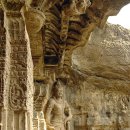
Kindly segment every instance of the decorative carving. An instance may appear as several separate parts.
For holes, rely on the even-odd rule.
[[[41,111],[34,111],[33,116],[33,130],[46,130],[46,125],[44,117],[44,113]]]
[[[11,46],[11,55],[10,53],[11,59],[11,70],[12,70],[10,74],[11,77],[10,78],[9,96],[10,103],[10,107],[15,110],[26,109],[27,105],[26,107],[27,91],[28,91],[27,88],[29,84],[28,85],[27,72],[28,67],[27,58],[27,42],[23,40],[23,41],[19,42],[21,41],[10,42]],[[20,60],[23,59],[22,61]]]
[[[57,3],[61,1],[62,2],[64,1],[62,0],[36,0],[38,1],[33,1],[31,5],[33,6],[31,7],[34,7],[36,9],[44,12],[48,10],[52,7]]]
[[[62,55],[60,49],[62,45],[61,46],[60,33],[59,35],[60,29],[60,12],[56,6],[55,6],[49,11],[48,11],[45,13],[46,17],[45,32],[44,36],[45,38],[45,50],[44,61],[45,65],[57,65],[60,61],[60,56]],[[54,13],[55,12],[57,13]]]
[[[68,41],[64,42],[67,38],[68,32],[70,34],[68,31],[68,29],[70,25],[70,20],[74,17],[80,16],[80,15],[85,13],[88,6],[89,7],[91,3],[89,0],[75,1],[77,0],[71,1],[71,0],[69,1],[63,1],[57,2],[57,4],[51,8],[49,10],[45,11],[46,18],[45,31],[45,52],[44,61],[45,65],[51,65],[55,66],[62,62],[62,61],[64,62],[63,56],[66,48],[66,45],[67,47],[69,43],[67,42]],[[79,36],[75,38],[79,39],[78,38]],[[76,36],[74,35],[73,35],[71,36]],[[69,37],[70,39],[70,35]]]
[[[12,12],[14,13],[10,12],[7,12],[6,14],[7,18],[6,16],[7,22],[6,20],[6,25],[8,29],[9,34],[8,38],[9,36],[9,39],[16,41],[17,40],[21,40],[25,38],[25,30],[24,21],[20,12]]]
[[[12,11],[20,11],[23,6],[24,6],[25,2],[24,0],[1,0],[2,2],[2,4],[5,10]]]
[[[35,85],[34,101],[34,110],[37,111],[42,111],[45,104],[46,104],[47,96],[47,84],[46,84],[42,81],[35,81],[34,85]]]
[[[21,8],[25,5],[25,1],[23,0],[2,0],[2,4],[5,11],[5,25],[7,37],[9,43],[11,48],[10,57],[10,70],[11,68],[10,75],[10,82],[9,87],[6,88],[9,93],[9,105],[12,110],[16,111],[23,110],[27,110],[30,105],[32,101],[32,88],[31,88],[33,84],[32,81],[32,76],[28,77],[32,67],[31,63],[32,63],[30,59],[27,58],[32,56],[30,54],[28,35],[27,34],[24,20],[23,15],[24,8]],[[30,104],[29,102],[28,100],[30,100]]]
[[[28,10],[24,12],[25,20],[27,28],[27,30],[29,33],[30,36],[32,32],[34,35],[34,33],[38,33],[41,29],[44,24],[45,20],[45,15],[43,14],[44,13],[39,10],[31,8],[28,9]]]
[[[45,113],[45,117],[47,125],[48,130],[53,130],[53,129],[59,130],[63,129],[61,130],[70,130],[69,127],[69,121],[70,121],[72,117],[70,108],[66,100],[65,101],[64,91],[64,87],[61,81],[60,80],[56,81],[53,85],[52,92],[52,96],[49,100],[46,107]]]
[[[25,109],[26,111],[26,94],[25,96],[26,92],[26,86],[27,85],[23,84],[19,87],[19,83],[15,82],[15,80],[10,81],[12,82],[10,88],[9,92],[10,92],[9,100],[10,102],[10,107],[14,110],[20,110]]]
[[[44,83],[44,81],[35,81],[35,85],[34,83],[35,87],[34,100],[34,104],[33,119],[33,126],[34,130],[36,129],[43,130],[45,129],[46,125],[43,112],[43,109],[47,101],[47,88],[48,90],[47,86],[48,88],[47,84]]]
[[[34,79],[37,79],[35,78],[40,77],[42,80],[43,72],[43,47],[42,28],[43,28],[45,21],[45,16],[42,11],[32,8],[30,8],[24,12],[25,21],[28,34],[29,34],[30,43],[32,56],[33,61],[34,65]]]
[[[73,1],[69,0],[71,1],[67,3],[67,1],[65,5],[63,2],[62,13],[61,28],[61,32],[60,36],[61,40],[65,41],[67,38],[68,31],[70,18],[75,16],[78,15],[85,14],[86,10],[91,4],[90,0],[79,0],[81,1],[77,0],[71,0]]]
[[[2,129],[32,130],[32,124],[31,119],[35,120],[33,124],[35,130],[41,130],[46,128],[43,111],[44,111],[48,129],[63,130],[70,130],[69,126],[69,121],[72,117],[70,108],[67,102],[73,106],[73,110],[75,118],[73,118],[74,127],[71,125],[74,129],[80,129],[84,130],[89,129],[128,129],[129,122],[127,114],[128,112],[130,99],[128,97],[121,95],[103,95],[102,91],[97,94],[93,92],[92,94],[86,87],[88,85],[82,86],[79,85],[83,80],[85,78],[92,81],[91,77],[95,75],[89,71],[85,77],[76,69],[77,73],[71,69],[71,58],[72,52],[76,47],[86,44],[90,34],[96,26],[101,27],[105,22],[109,15],[117,13],[121,6],[122,5],[129,3],[129,0],[88,0],[0,0],[0,8],[3,8],[5,16],[0,14],[0,107],[3,109],[0,109],[0,119],[0,128]],[[42,109],[45,106],[48,86],[42,82],[44,79],[49,78],[55,80],[56,77],[61,77],[69,83],[68,87],[65,88],[61,81],[59,80],[54,83],[52,90],[52,94],[47,103],[45,111]],[[88,86],[95,89],[94,85],[99,85],[99,82],[93,80],[93,85]],[[33,79],[37,79],[35,83],[35,94],[33,90]],[[64,89],[67,89],[67,101],[65,100],[65,94]],[[109,125],[107,126],[100,126],[100,123],[105,123],[102,125]],[[4,26],[6,29],[6,38],[5,35]],[[31,43],[31,52],[30,49],[29,40]],[[34,76],[36,73],[36,78],[32,76],[34,71]],[[103,78],[97,74],[97,78]],[[34,60],[34,66],[33,68],[32,59]],[[75,83],[75,87],[72,87],[73,83]],[[30,7],[31,1],[33,2]],[[5,39],[7,40],[5,45]],[[118,90],[121,90],[119,86]],[[6,119],[3,119],[4,115]],[[4,114],[1,112],[5,111]],[[122,85],[120,85],[123,89]]]
[[[7,30],[8,35],[7,35],[10,40],[14,40],[13,41],[25,39],[25,26],[23,18],[21,11],[21,10],[24,5],[25,1],[24,0],[20,1],[22,0],[1,0],[3,7],[5,10],[5,17],[6,15],[5,19],[6,23],[5,21],[5,26]]]

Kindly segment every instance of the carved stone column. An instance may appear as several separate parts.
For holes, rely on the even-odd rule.
[[[42,31],[42,27],[43,27],[45,22],[45,18],[44,14],[40,10],[32,8],[29,8],[28,10],[24,12],[25,20],[27,28],[27,31],[29,35],[30,43],[31,50],[32,54],[32,57],[34,65],[34,79],[38,78],[42,78],[43,76],[43,66],[44,68],[43,64],[44,60],[43,62],[43,44]]]
[[[24,5],[24,1],[2,0],[2,4],[4,9],[5,18],[4,23],[5,23],[6,35],[6,44],[10,46],[9,59],[8,57],[9,63],[9,78],[4,78],[6,83],[8,79],[8,82],[4,90],[4,102],[5,116],[2,117],[2,120],[6,120],[4,126],[1,130],[32,130],[32,124],[33,104],[33,66],[30,48],[30,45],[27,34],[24,21],[21,10]]]
[[[33,118],[33,129],[36,130],[46,130],[46,125],[44,117],[44,112],[43,114],[44,108],[45,103],[46,105],[47,97],[47,91],[48,87],[47,84],[46,84],[42,81],[35,81],[35,86],[34,101],[34,110],[33,115],[34,113]]]
[[[8,66],[8,60],[9,62],[8,57],[10,56],[7,56],[8,53],[10,49],[9,50],[9,46],[7,46],[6,41],[5,31],[4,26],[4,13],[2,9],[0,9],[0,129],[2,129],[3,128],[5,123],[3,123],[7,121],[5,120],[3,120],[2,117],[7,115],[3,115],[4,111],[4,90],[8,80],[8,69],[9,71]],[[7,80],[6,81],[3,79],[7,78]]]

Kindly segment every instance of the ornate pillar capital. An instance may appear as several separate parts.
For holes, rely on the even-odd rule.
[[[25,4],[25,0],[1,0],[2,7],[3,7],[5,11],[20,11],[21,9]]]

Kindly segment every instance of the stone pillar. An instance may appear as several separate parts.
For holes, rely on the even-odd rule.
[[[46,125],[44,117],[44,112],[43,114],[45,104],[46,104],[47,99],[47,95],[48,91],[47,92],[48,86],[48,85],[43,82],[45,81],[35,81],[35,86],[34,101],[34,110],[33,115],[34,113],[33,118],[33,129],[36,130],[46,130]]]
[[[41,78],[39,79],[43,78],[43,67],[44,69],[43,62],[44,62],[43,59],[43,50],[44,50],[43,46],[42,29],[43,25],[44,27],[45,20],[45,16],[43,12],[37,9],[31,8],[28,9],[28,10],[24,12],[25,21],[27,29],[28,34],[29,36],[31,49],[33,62],[34,64],[34,79]]]
[[[1,119],[4,124],[4,125],[1,130],[32,130],[33,107],[33,66],[30,48],[30,45],[24,21],[23,14],[21,10],[24,5],[24,1],[2,0],[2,3],[4,11],[4,15],[5,20],[4,20],[6,32],[6,56],[7,66],[5,70],[9,70],[7,72],[5,71],[4,79],[5,83],[4,92],[4,107],[2,115],[2,119]]]
[[[5,71],[7,71],[6,66],[6,57],[7,59],[6,52],[6,39],[4,25],[4,14],[3,10],[0,10],[0,130],[1,130],[4,125],[4,123],[2,119],[3,114],[4,102],[4,96],[3,96],[5,85],[5,79],[4,81],[5,75]]]

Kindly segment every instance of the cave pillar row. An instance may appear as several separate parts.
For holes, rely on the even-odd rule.
[[[12,7],[10,1],[3,0],[2,3],[4,10],[4,25],[6,32],[6,37],[5,35],[6,40],[4,48],[5,54],[3,60],[4,58],[4,60],[3,64],[4,68],[0,67],[0,69],[3,73],[0,74],[1,81],[0,88],[3,88],[3,105],[0,110],[1,110],[1,120],[0,124],[1,126],[1,130],[33,130],[33,121],[32,123],[33,115],[33,84],[33,65],[30,47],[30,43],[28,37],[22,11],[21,10],[23,6],[23,3],[17,2],[12,3]],[[10,9],[14,7],[15,5],[15,9]]]

